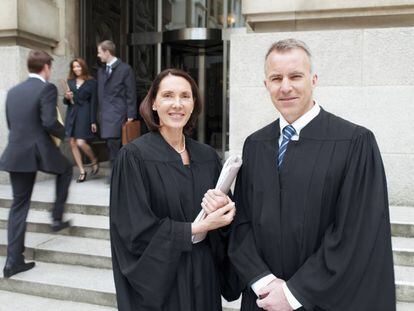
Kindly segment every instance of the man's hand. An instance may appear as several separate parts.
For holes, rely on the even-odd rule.
[[[204,195],[201,205],[206,214],[209,214],[226,205],[231,201],[229,197],[221,191],[217,189],[209,189]]]
[[[67,100],[72,101],[73,99],[73,92],[69,91],[67,91],[64,96]]]
[[[282,286],[285,282],[282,280],[277,278],[271,282],[266,286],[260,289],[257,293],[263,299],[257,299],[257,303],[258,307],[262,308],[268,311],[293,311],[293,310],[286,298],[283,290]]]

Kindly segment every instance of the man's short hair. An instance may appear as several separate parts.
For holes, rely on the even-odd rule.
[[[45,65],[47,65],[51,66],[53,59],[53,57],[46,52],[42,50],[31,50],[29,53],[27,60],[27,64],[28,70],[31,73],[40,73],[43,69]]]
[[[110,40],[104,40],[98,44],[98,47],[102,47],[100,48],[104,51],[109,51],[109,53],[113,56],[117,55],[116,54],[116,46],[114,42]]]
[[[309,59],[311,71],[311,73],[313,69],[312,60],[312,55],[310,49],[307,45],[307,44],[300,40],[292,38],[287,38],[273,43],[266,53],[265,60],[266,61],[269,55],[273,52],[281,52],[281,53],[295,49],[302,49],[307,55]]]

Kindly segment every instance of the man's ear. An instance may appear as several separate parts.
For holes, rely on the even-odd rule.
[[[317,84],[318,78],[317,74],[314,74],[312,77],[312,88],[315,88]]]

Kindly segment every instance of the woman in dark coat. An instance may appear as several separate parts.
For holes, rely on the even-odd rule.
[[[198,142],[187,136],[194,126],[202,107],[198,89],[193,79],[181,70],[167,69],[157,76],[140,107],[141,114],[151,131],[123,147],[120,151],[113,169],[112,177],[110,207],[110,227],[113,267],[119,311],[147,310],[172,311],[182,310],[201,311],[221,311],[221,294],[228,300],[238,299],[237,279],[227,257],[227,226],[234,219],[235,207],[230,198],[219,190],[214,190],[221,168],[220,160],[214,149]],[[193,222],[200,210],[200,202],[209,216],[199,222]],[[196,244],[192,244],[192,235],[208,232],[206,239]]]
[[[67,111],[65,123],[66,133],[70,140],[70,145],[74,159],[80,171],[80,175],[76,182],[82,182],[86,180],[87,174],[83,165],[80,149],[85,153],[92,163],[92,175],[95,175],[99,169],[98,160],[86,140],[94,139],[94,133],[97,133],[96,118],[97,96],[97,82],[89,75],[86,63],[82,58],[76,58],[70,62],[70,69],[67,84],[68,89],[62,102],[67,105]]]

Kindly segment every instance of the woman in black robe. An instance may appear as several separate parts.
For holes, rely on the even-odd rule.
[[[97,131],[96,118],[97,96],[97,82],[89,75],[86,62],[81,58],[76,58],[69,64],[69,74],[67,82],[67,91],[62,102],[67,106],[67,110],[65,122],[66,134],[70,138],[69,141],[74,159],[80,171],[80,175],[76,182],[81,182],[85,181],[87,175],[82,160],[80,149],[85,153],[92,163],[92,175],[95,175],[99,169],[98,160],[87,141],[93,139]]]
[[[215,150],[186,136],[192,129],[201,110],[201,102],[197,86],[190,76],[181,70],[168,69],[158,75],[139,109],[151,132],[135,140],[121,149],[113,169],[112,178],[110,206],[110,225],[113,267],[119,311],[148,310],[178,311],[176,310],[209,311],[221,310],[221,294],[228,300],[237,299],[239,292],[226,253],[227,248],[225,227],[232,221],[235,211],[234,203],[224,194],[216,190],[208,190],[214,188],[220,172],[221,164]],[[199,211],[201,201],[206,210],[215,210],[199,223],[192,223]],[[208,231],[207,239],[192,245],[192,235]]]

